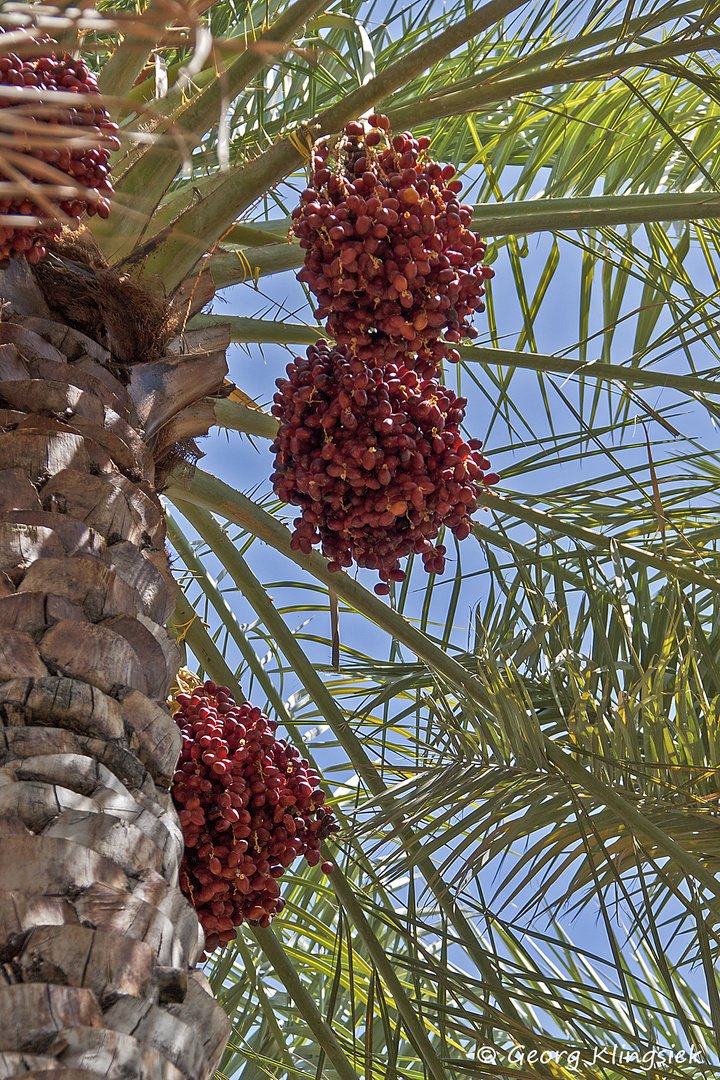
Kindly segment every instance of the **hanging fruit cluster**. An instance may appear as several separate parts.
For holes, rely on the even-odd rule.
[[[476,335],[468,320],[474,311],[483,311],[484,282],[495,273],[481,264],[487,246],[469,227],[472,210],[457,201],[462,186],[452,165],[442,166],[426,157],[430,138],[415,139],[408,133],[391,136],[387,118],[376,113],[369,118],[370,132],[360,122],[349,122],[334,159],[326,143],[316,146],[313,162],[313,184],[303,192],[300,206],[293,212],[293,228],[307,252],[304,266],[298,276],[318,298],[317,319],[327,320],[327,329],[339,344],[348,346],[354,355],[374,365],[401,363],[425,377],[437,375],[443,360],[459,361],[459,354],[448,345]]]
[[[266,928],[284,905],[278,880],[293,861],[303,854],[310,865],[317,865],[321,840],[337,829],[332,811],[324,806],[325,796],[316,773],[293,746],[275,737],[276,724],[247,702],[238,706],[227,688],[208,680],[191,692],[175,695],[179,710],[173,715],[183,734],[183,748],[171,789],[185,839],[185,852],[180,871],[180,886],[197,910],[209,951],[236,938],[235,928],[245,920]],[[332,863],[322,863],[324,873],[333,870]]]
[[[78,220],[83,212],[107,217],[109,213],[108,197],[113,191],[109,178],[109,151],[118,148],[117,129],[105,110],[94,103],[79,101],[77,105],[53,104],[47,93],[39,104],[11,91],[13,87],[76,94],[80,97],[99,94],[96,80],[83,61],[62,54],[24,60],[13,54],[0,56],[0,108],[9,110],[14,132],[24,140],[24,146],[2,150],[5,172],[0,161],[0,182],[16,184],[20,173],[33,184],[26,194],[4,194],[0,188],[0,260],[24,254],[29,262],[36,263],[46,253],[45,239],[59,234],[62,225],[54,216],[57,210],[71,220]],[[16,222],[2,223],[7,216],[47,218],[44,224],[25,226]],[[51,188],[67,184],[67,175],[80,187],[75,194],[57,195]]]
[[[443,573],[446,547],[432,544],[443,524],[461,540],[469,535],[478,489],[497,480],[476,439],[465,442],[459,430],[466,401],[433,379],[421,380],[416,372],[392,363],[376,368],[344,349],[321,341],[287,367],[288,380],[279,380],[272,411],[281,423],[275,443],[276,470],[271,479],[282,500],[302,507],[302,517],[296,520],[291,547],[307,554],[319,542],[333,572],[353,564],[378,571],[381,581],[375,592],[388,594],[388,580],[401,581],[405,576],[397,560],[412,553],[420,554],[428,572]]]
[[[374,113],[367,123],[350,122],[333,153],[324,141],[314,149],[312,181],[293,214],[293,229],[306,251],[305,265],[298,275],[318,298],[317,318],[325,320],[336,347],[319,342],[287,367],[287,379],[278,379],[272,412],[279,420],[273,483],[279,497],[300,508],[291,547],[307,554],[319,543],[332,571],[355,564],[379,572],[378,595],[390,593],[389,582],[405,579],[398,560],[409,554],[420,554],[428,572],[443,573],[446,547],[433,542],[445,526],[460,540],[468,536],[479,490],[498,482],[476,439],[465,441],[459,432],[467,402],[437,382],[443,362],[461,359],[453,344],[476,333],[468,323],[474,311],[483,311],[484,283],[494,272],[481,264],[487,247],[470,228],[471,208],[457,202],[461,186],[453,166],[441,166],[426,155],[431,140],[406,133],[392,137],[387,118]]]

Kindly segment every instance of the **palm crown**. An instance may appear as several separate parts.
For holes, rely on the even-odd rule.
[[[256,443],[274,439],[278,423],[243,391],[242,362],[222,389],[220,369],[145,431],[163,473],[169,536],[181,585],[173,631],[203,672],[272,714],[325,778],[342,831],[326,848],[337,865],[330,879],[308,867],[284,875],[285,909],[270,927],[247,927],[204,968],[234,1028],[219,1068],[223,1075],[432,1076],[517,1072],[594,1075],[689,1074],[698,1058],[716,1063],[720,1008],[716,984],[718,695],[715,491],[718,469],[710,433],[716,416],[718,254],[716,11],[710,4],[531,4],[494,0],[482,6],[298,1],[292,4],[149,7],[139,15],[104,5],[69,19],[62,43],[97,57],[99,87],[120,126],[112,214],[87,223],[109,267],[172,299],[189,339],[210,365],[228,341],[269,349],[266,407],[283,366],[277,346],[307,347],[325,333],[308,311],[303,322],[274,316],[250,290],[268,275],[300,269],[305,252],[287,236],[313,143],[378,108],[396,130],[431,137],[432,158],[456,165],[474,205],[472,222],[496,271],[477,343],[459,345],[460,365],[445,371],[446,382],[470,399],[466,431],[481,438],[503,478],[498,492],[480,493],[473,537],[448,546],[452,562],[443,579],[414,562],[388,602],[373,594],[371,575],[330,571],[322,555],[293,549],[286,514],[266,485],[249,497],[235,468],[220,480],[167,454],[216,425],[228,430],[235,460],[255,461]],[[240,285],[239,315],[201,311],[215,291]]]

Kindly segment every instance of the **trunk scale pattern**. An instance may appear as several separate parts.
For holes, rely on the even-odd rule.
[[[120,364],[107,348],[54,315],[27,262],[15,259],[0,275],[0,738],[0,1080],[18,1076],[122,1080],[205,1080],[213,1075],[229,1036],[229,1023],[195,965],[204,947],[196,914],[177,886],[183,836],[168,792],[182,739],[164,701],[180,662],[180,650],[163,626],[175,607],[175,589],[165,549],[164,515],[154,487],[155,463],[180,436],[200,433],[199,413],[211,416],[211,405],[201,399],[222,387],[229,334],[195,330],[167,343],[160,360]]]

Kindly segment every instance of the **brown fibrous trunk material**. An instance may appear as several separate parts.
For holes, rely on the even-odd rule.
[[[182,738],[164,702],[180,662],[180,649],[164,627],[175,606],[175,587],[166,555],[164,513],[156,492],[156,466],[174,450],[173,434],[200,434],[212,408],[201,400],[222,387],[227,333],[193,331],[161,342],[162,348],[128,355],[128,342],[143,343],[142,332],[127,331],[122,356],[112,353],[112,333],[91,337],[69,324],[23,259],[0,273],[0,707],[0,1079],[23,1075],[124,1080],[210,1080],[224,1050],[230,1027],[196,964],[204,948],[196,914],[177,887],[183,836],[168,792]],[[93,283],[96,271],[87,265],[76,272]]]

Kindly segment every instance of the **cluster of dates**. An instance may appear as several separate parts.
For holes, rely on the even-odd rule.
[[[472,210],[457,201],[462,186],[452,165],[442,166],[426,157],[430,138],[415,139],[408,133],[390,136],[387,118],[376,113],[369,118],[372,129],[366,133],[363,124],[353,121],[346,126],[335,170],[327,144],[321,143],[315,149],[312,186],[305,190],[293,215],[293,228],[306,252],[305,264],[298,276],[318,298],[317,319],[325,320],[329,332],[339,344],[348,346],[354,355],[376,365],[389,362],[400,363],[426,377],[437,375],[443,360],[457,361],[460,355],[448,344],[476,334],[468,321],[474,311],[483,311],[484,282],[495,273],[481,264],[487,246],[469,227]]]
[[[5,159],[15,172],[25,176],[46,201],[43,206],[30,190],[24,195],[0,193],[0,261],[24,254],[30,263],[37,263],[46,251],[45,240],[60,233],[60,222],[48,217],[47,203],[71,219],[79,220],[83,212],[107,218],[109,211],[108,197],[114,192],[109,178],[109,151],[119,148],[118,129],[105,111],[92,102],[79,100],[77,105],[54,104],[46,98],[40,103],[12,91],[14,87],[76,94],[80,97],[99,94],[96,80],[83,61],[65,54],[26,59],[11,54],[0,57],[0,108],[11,110],[15,135],[24,135],[26,145],[4,152]],[[63,186],[63,173],[85,189],[82,194],[63,197],[49,191],[48,185]],[[5,216],[47,218],[44,224],[26,226],[15,223],[2,223]],[[16,182],[18,175],[9,175],[0,169],[0,182]],[[47,165],[58,172],[49,172]]]
[[[421,380],[416,372],[392,363],[377,367],[321,340],[287,368],[288,379],[279,380],[272,411],[279,421],[273,482],[277,493],[284,501],[302,507],[302,517],[296,520],[291,547],[307,554],[319,542],[333,572],[354,564],[377,571],[381,581],[374,589],[380,596],[391,591],[387,581],[401,581],[406,577],[397,560],[411,554],[421,554],[427,572],[443,573],[446,547],[432,544],[443,524],[461,540],[469,535],[479,487],[498,481],[476,440],[464,441],[459,429],[466,401],[433,379]]]
[[[303,855],[311,866],[320,862],[320,841],[337,829],[332,811],[325,806],[319,778],[298,750],[274,735],[277,725],[248,702],[237,705],[228,688],[207,681],[189,693],[178,694],[175,699],[180,709],[173,715],[183,734],[183,747],[173,781],[172,793],[184,835],[185,851],[180,871],[180,885],[197,911],[209,951],[236,938],[235,928],[246,920],[266,928],[284,905],[278,880],[294,860]],[[322,863],[324,873],[332,872],[332,863]]]
[[[431,140],[406,133],[392,137],[386,116],[371,114],[367,125],[351,121],[333,153],[324,141],[314,148],[312,181],[293,214],[293,228],[307,254],[299,277],[318,298],[317,318],[324,319],[336,346],[319,342],[287,367],[287,378],[279,379],[272,410],[279,422],[272,481],[279,498],[302,509],[294,524],[292,548],[307,554],[319,543],[332,571],[354,564],[378,571],[377,594],[388,595],[391,582],[405,579],[398,560],[410,554],[420,554],[427,572],[444,572],[446,547],[433,542],[445,526],[460,540],[470,533],[479,490],[499,481],[477,440],[465,440],[459,432],[467,402],[437,381],[444,361],[461,359],[453,344],[476,333],[468,323],[474,311],[483,311],[484,284],[494,272],[481,264],[487,247],[469,227],[472,209],[457,202],[461,186],[453,166],[441,166],[426,155]]]

